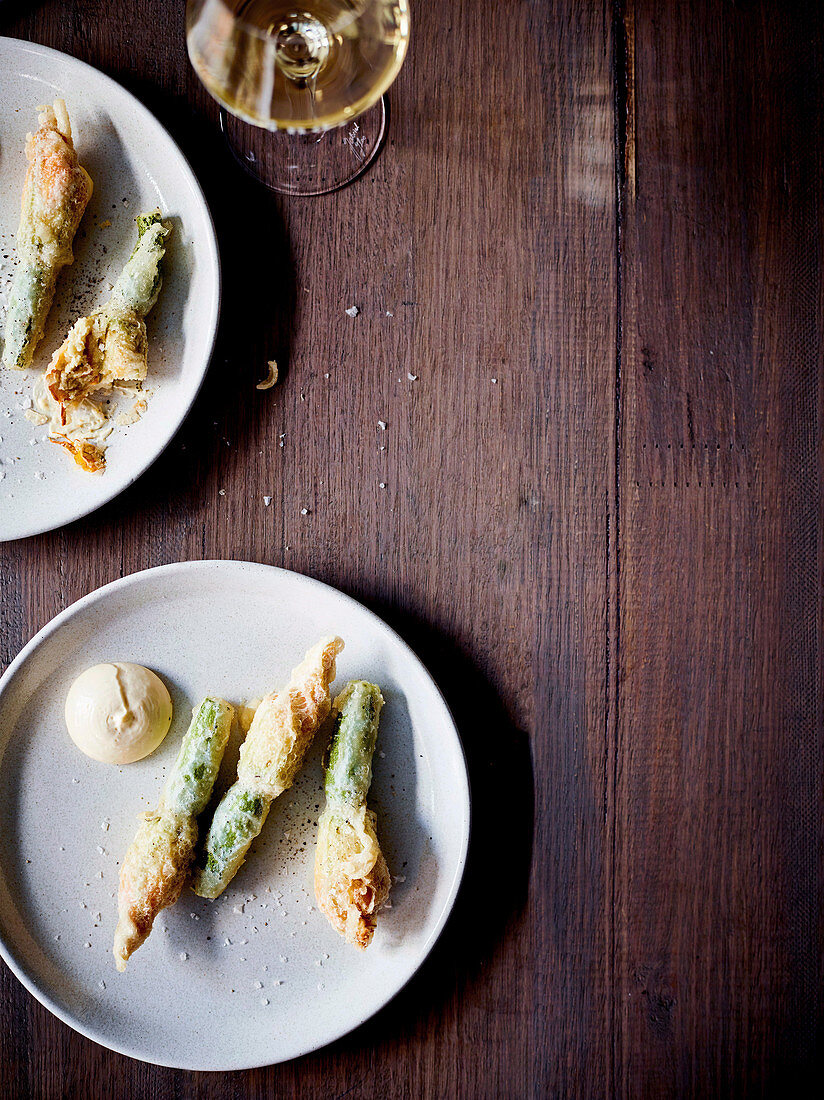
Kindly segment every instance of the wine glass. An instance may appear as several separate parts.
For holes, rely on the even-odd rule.
[[[360,176],[378,153],[386,131],[387,109],[384,94],[404,62],[410,31],[408,0],[188,0],[186,18],[188,51],[193,66],[210,94],[221,104],[221,128],[235,156],[247,171],[273,190],[295,195],[319,195],[334,191]]]

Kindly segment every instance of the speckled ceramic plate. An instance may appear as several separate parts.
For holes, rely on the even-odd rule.
[[[404,985],[425,959],[452,909],[464,866],[469,830],[468,782],[460,742],[444,700],[420,661],[394,632],[364,607],[326,585],[284,570],[249,563],[206,561],[174,564],[125,577],[87,596],[60,614],[25,647],[0,682],[0,952],[17,976],[46,1007],[81,1033],[115,1050],[155,1063],[190,1069],[240,1069],[290,1059],[329,1043],[369,1018]],[[161,914],[149,939],[118,975],[111,954],[119,863],[134,833],[138,812],[154,804],[196,701],[213,691],[238,704],[281,686],[311,644],[332,631],[345,639],[335,687],[354,677],[376,681],[385,695],[370,801],[378,815],[378,830],[394,881],[391,902],[366,953],[345,945],[314,905],[312,878],[316,825],[322,792],[321,755],[329,729],[319,734],[294,787],[277,801],[244,867],[221,898],[210,903],[187,890],[177,905]],[[171,732],[155,755],[122,769],[92,761],[78,751],[65,730],[62,705],[71,682],[85,667],[104,660],[131,660],[155,669],[170,689],[176,710]],[[234,775],[239,741],[236,730],[223,763],[219,788]]]
[[[4,322],[6,303],[16,261],[15,241],[26,162],[24,151],[26,132],[36,128],[36,106],[62,96],[67,103],[80,160],[94,179],[94,192],[75,240],[75,263],[62,272],[44,340],[40,342],[33,369],[19,373],[0,369],[0,541],[21,538],[61,526],[98,508],[134,481],[165,448],[189,410],[207,369],[217,327],[220,283],[218,254],[212,222],[200,187],[176,144],[146,108],[114,81],[80,61],[41,46],[0,37],[0,322]],[[164,287],[157,305],[148,318],[151,398],[142,420],[128,428],[116,427],[107,454],[107,470],[101,477],[83,473],[60,447],[46,442],[47,428],[33,426],[24,416],[33,383],[74,320],[102,303],[135,242],[134,216],[157,205],[173,219]]]

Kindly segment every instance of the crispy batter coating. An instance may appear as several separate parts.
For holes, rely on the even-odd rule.
[[[291,785],[316,731],[330,711],[330,686],[336,675],[336,657],[345,644],[339,637],[327,637],[309,650],[301,663],[293,672],[288,686],[282,692],[269,695],[258,705],[240,754],[237,779],[216,808],[206,841],[202,859],[194,876],[193,889],[200,897],[215,898],[219,896],[243,864],[248,849],[263,827],[272,801]]]
[[[234,710],[225,700],[209,696],[193,712],[193,718],[167,779],[157,810],[142,814],[136,836],[127,852],[121,869],[118,899],[118,921],[113,944],[113,951],[118,971],[124,971],[129,957],[145,941],[159,912],[177,901],[189,874],[198,833],[197,819],[210,797],[230,732]]]
[[[125,971],[127,958],[148,938],[155,918],[160,911],[176,902],[186,881],[193,858],[197,832],[195,821],[167,811],[162,806],[159,810],[143,814],[136,836],[128,850],[121,869],[118,902],[119,919],[115,933],[113,951],[118,971]]]
[[[376,926],[376,915],[386,901],[391,887],[391,878],[376,835],[376,815],[366,807],[372,777],[372,760],[376,745],[381,712],[385,701],[378,685],[362,680],[350,681],[332,703],[336,721],[325,764],[325,784],[326,804],[319,820],[315,867],[315,893],[319,906],[335,929],[352,945],[364,950],[371,942]]]
[[[117,381],[144,381],[147,373],[147,341],[145,321],[133,311],[108,308],[87,317],[82,317],[75,322],[62,345],[54,352],[45,376],[45,383],[53,399],[62,403],[80,400],[96,390],[109,388]]]
[[[29,163],[22,196],[20,222],[17,234],[19,266],[12,284],[6,318],[2,364],[12,369],[22,370],[31,365],[34,352],[41,338],[54,295],[56,281],[61,268],[73,262],[73,239],[92,192],[92,181],[80,164],[73,144],[70,124],[64,101],[56,100],[53,107],[40,108],[38,131],[27,136],[26,155]]]
[[[327,806],[320,818],[315,868],[315,892],[319,906],[335,929],[353,946],[364,950],[371,942],[376,926],[376,914],[387,900],[391,885],[391,878],[376,835],[376,815],[363,804],[358,808],[334,803]]]
[[[57,268],[73,263],[72,241],[93,190],[92,180],[79,163],[73,143],[70,123],[63,100],[56,100],[54,106],[43,106],[38,117],[39,129],[33,134],[27,135],[26,154],[29,164],[24,186],[21,205],[21,224],[18,232],[21,255],[27,258],[35,254],[48,267]]]
[[[63,343],[54,353],[45,375],[45,384],[53,400],[62,403],[78,402],[96,391],[109,389],[117,382],[143,382],[148,370],[146,325],[144,319],[156,302],[162,283],[162,265],[166,250],[166,239],[171,231],[171,224],[163,222],[160,209],[138,216],[138,241],[112,291],[109,301],[94,313],[75,322]]]
[[[309,650],[300,665],[295,668],[288,686],[282,692],[270,694],[259,705],[240,753],[237,778],[249,790],[274,799],[291,785],[317,729],[329,714],[331,704],[329,687],[336,674],[336,658],[344,646],[339,637],[327,637]]]

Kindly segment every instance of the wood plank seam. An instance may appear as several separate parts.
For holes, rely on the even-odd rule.
[[[623,330],[623,284],[624,194],[630,180],[634,189],[634,96],[633,65],[634,17],[633,0],[612,0],[612,55],[614,151],[615,237],[615,349],[613,391],[614,413],[612,442],[614,469],[607,538],[608,572],[607,657],[607,700],[605,730],[605,779],[610,788],[604,797],[609,810],[607,823],[609,859],[607,902],[607,1014],[609,1062],[607,1082],[608,1096],[618,1095],[623,1084],[617,1077],[621,1059],[621,1014],[618,1000],[622,983],[616,972],[618,926],[617,917],[620,884],[617,873],[619,845],[617,807],[618,775],[620,763],[620,678],[621,658],[620,613],[621,577],[620,539]]]

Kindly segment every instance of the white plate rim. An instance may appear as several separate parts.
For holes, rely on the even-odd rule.
[[[281,567],[239,559],[201,559],[173,562],[132,573],[103,585],[75,601],[47,622],[18,653],[0,678],[0,707],[5,692],[30,655],[68,620],[114,591],[132,585],[139,585],[148,576],[181,574],[202,569],[260,571],[261,575],[273,572],[299,578],[313,587],[324,590],[355,606],[373,620],[377,628],[391,637],[432,686],[452,724],[463,770],[460,791],[454,792],[461,800],[462,819],[464,824],[458,860],[445,904],[429,937],[422,946],[414,968],[399,986],[379,1004],[345,1025],[331,1037],[308,1045],[299,1053],[272,1061],[248,1062],[219,1066],[197,1065],[171,1060],[150,1060],[124,1042],[120,1044],[101,1037],[94,1028],[86,1027],[55,1003],[48,993],[41,988],[25,966],[17,961],[13,951],[0,935],[0,956],[27,991],[50,1012],[73,1030],[103,1047],[145,1063],[169,1068],[200,1072],[228,1072],[259,1068],[298,1059],[325,1047],[351,1033],[385,1008],[406,986],[419,971],[439,939],[453,911],[465,871],[471,831],[471,799],[469,775],[464,747],[450,707],[435,679],[409,644],[378,615],[359,601],[331,585],[302,573]]]
[[[214,221],[202,188],[188,160],[166,127],[136,96],[116,80],[94,66],[67,53],[37,43],[0,35],[0,52],[7,44],[24,52],[45,57],[57,57],[94,74],[96,79],[115,89],[117,94],[127,97],[136,114],[162,131],[177,155],[180,168],[194,196],[202,206],[209,233],[206,241],[211,271],[212,299],[209,305],[211,333],[200,377],[190,393],[182,402],[180,417],[171,422],[164,441],[142,463],[137,463],[128,480],[121,483],[99,502],[89,508],[83,507],[70,519],[54,524],[34,524],[23,532],[7,538],[0,533],[0,543],[17,541],[63,528],[99,510],[133,485],[167,449],[188,416],[201,390],[213,356],[219,325],[222,296],[222,271]]]

